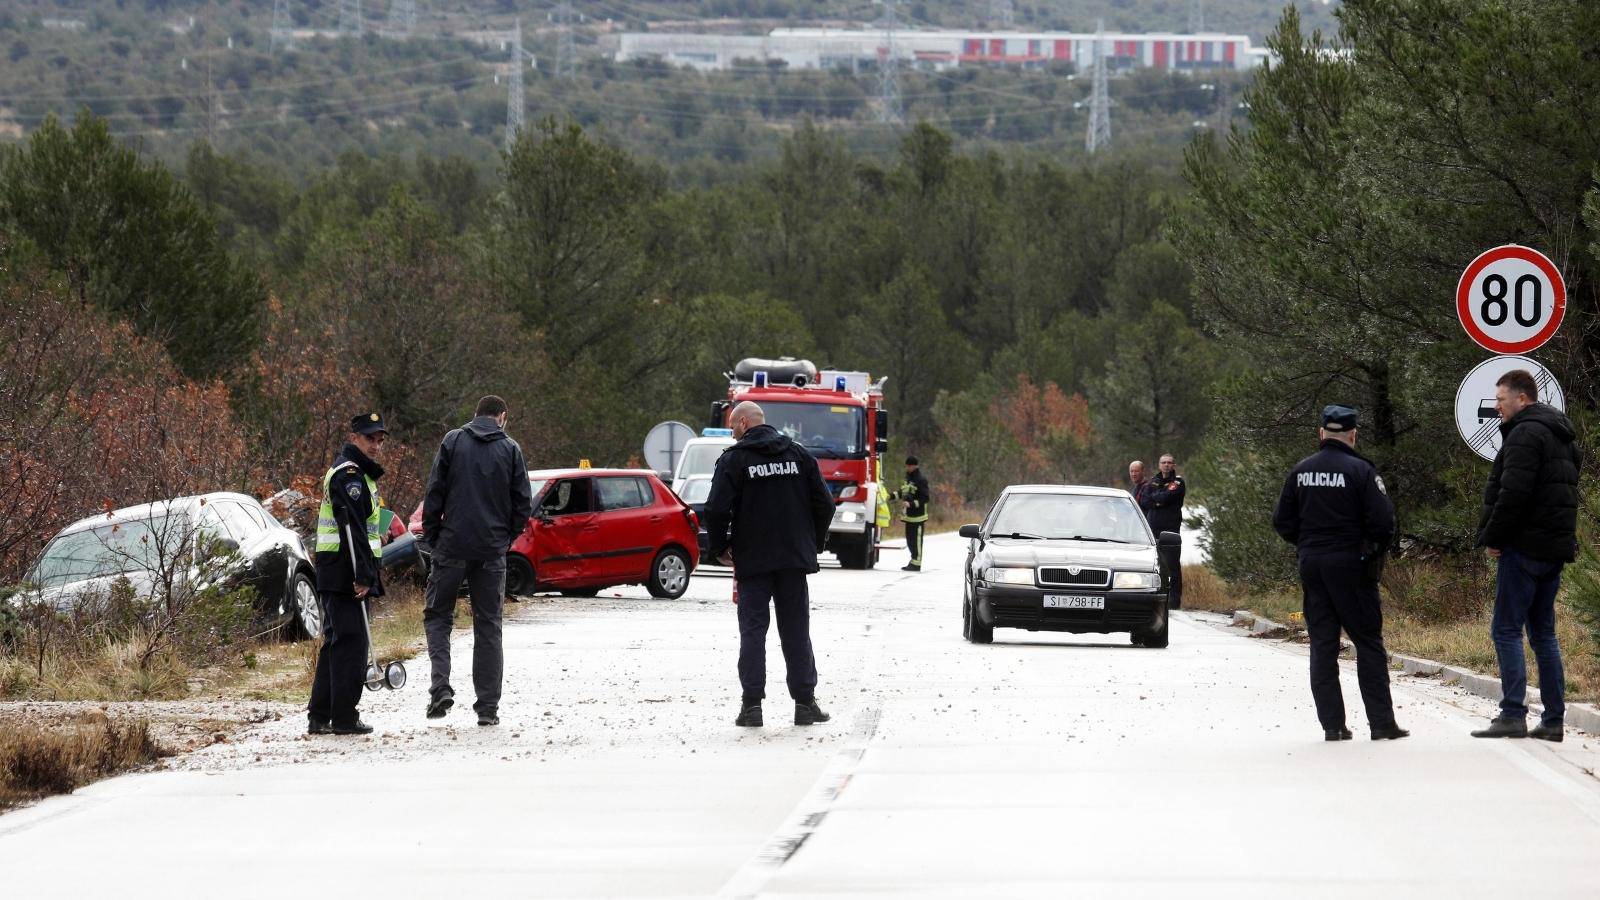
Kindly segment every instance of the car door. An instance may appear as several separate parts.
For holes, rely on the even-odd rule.
[[[664,525],[662,510],[655,502],[654,492],[646,478],[631,475],[599,476],[595,479],[600,519],[599,552],[606,554],[593,560],[595,570],[610,579],[619,581],[641,579],[646,576]]]
[[[586,555],[594,552],[600,530],[593,502],[592,479],[586,476],[559,479],[550,486],[542,497],[534,526],[533,561],[538,582],[556,587],[571,586],[586,582]]]
[[[230,500],[219,500],[212,505],[230,536],[239,544],[239,584],[255,591],[254,602],[258,611],[269,618],[280,617],[285,611],[287,549],[272,533],[240,503]]]

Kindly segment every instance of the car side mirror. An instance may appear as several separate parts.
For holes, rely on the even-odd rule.
[[[958,534],[961,538],[982,540],[982,527],[978,524],[968,524],[960,526]]]
[[[889,443],[887,439],[879,438],[875,442],[874,447],[875,455],[880,456],[886,456],[889,450]]]
[[[1157,540],[1157,546],[1162,548],[1181,547],[1182,543],[1181,535],[1177,532],[1165,531],[1160,533]]]

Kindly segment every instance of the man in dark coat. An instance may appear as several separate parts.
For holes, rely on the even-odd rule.
[[[921,570],[925,530],[930,514],[931,488],[927,479],[920,469],[919,458],[913,455],[905,459],[905,481],[894,496],[905,504],[901,522],[905,524],[907,546],[910,558],[903,571],[917,572]]]
[[[765,423],[761,406],[745,400],[733,410],[730,420],[736,442],[719,457],[705,509],[709,557],[735,569],[741,646],[737,665],[743,693],[737,726],[761,727],[766,678],[765,649],[770,603],[774,611],[786,665],[788,690],[795,703],[795,725],[810,725],[830,720],[814,699],[817,675],[809,632],[809,600],[806,576],[818,570],[817,554],[825,542],[836,506],[814,458],[803,448]]]
[[[1152,529],[1158,537],[1163,531],[1181,534],[1182,511],[1186,493],[1186,481],[1176,471],[1175,459],[1171,453],[1160,456],[1158,475],[1144,484],[1140,495],[1142,508]],[[1182,591],[1181,544],[1161,549],[1171,574],[1169,606],[1174,609],[1181,608]]]
[[[443,718],[452,705],[450,641],[458,593],[463,582],[468,586],[473,615],[473,682],[476,695],[475,709],[480,727],[497,725],[503,678],[502,613],[505,585],[505,557],[511,543],[524,531],[532,511],[531,489],[523,452],[503,430],[509,414],[504,399],[492,395],[481,398],[472,421],[446,435],[433,463],[424,504],[423,535],[433,554],[423,616],[432,671],[427,718]]]
[[[1310,642],[1310,682],[1317,713],[1328,741],[1349,740],[1338,667],[1341,627],[1356,647],[1358,680],[1373,740],[1399,739],[1410,733],[1396,725],[1389,686],[1388,658],[1382,640],[1382,618],[1378,585],[1383,560],[1395,532],[1394,512],[1372,463],[1356,452],[1357,414],[1353,408],[1331,404],[1323,409],[1319,451],[1298,463],[1287,476],[1273,518],[1274,528],[1284,539],[1296,545],[1303,588],[1303,611]]]
[[[1538,402],[1537,382],[1526,370],[1511,370],[1497,381],[1496,406],[1501,418],[1502,446],[1495,459],[1485,493],[1478,543],[1497,563],[1496,592],[1491,628],[1502,682],[1501,713],[1484,729],[1472,732],[1475,737],[1531,737],[1560,742],[1564,734],[1564,671],[1555,629],[1555,600],[1564,564],[1575,559],[1580,456],[1571,419],[1550,405]],[[1524,632],[1537,660],[1543,709],[1540,725],[1531,731],[1526,728],[1526,662],[1523,649]]]
[[[315,569],[323,616],[323,643],[319,649],[308,710],[308,731],[312,734],[369,734],[374,729],[359,718],[357,707],[366,677],[369,637],[362,604],[384,594],[381,575],[380,501],[375,484],[385,471],[377,461],[388,433],[379,413],[365,413],[352,418],[348,440],[326,474],[315,539]]]

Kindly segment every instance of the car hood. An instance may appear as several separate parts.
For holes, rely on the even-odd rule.
[[[1127,571],[1158,571],[1158,560],[1156,548],[1150,545],[1125,545],[1063,540],[1043,541],[1000,538],[988,541],[980,555],[986,559],[988,565],[1019,567],[1031,567],[1073,564],[1108,568]]]

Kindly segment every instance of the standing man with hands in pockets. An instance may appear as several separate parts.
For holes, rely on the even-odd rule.
[[[815,460],[803,447],[764,423],[764,411],[755,402],[746,401],[737,405],[729,417],[736,443],[719,457],[705,509],[709,557],[735,569],[740,639],[738,667],[743,699],[737,726],[761,727],[766,678],[765,646],[772,603],[786,664],[788,688],[795,705],[795,725],[812,725],[830,720],[814,699],[817,675],[809,633],[809,599],[806,575],[818,571],[817,555],[825,540],[836,507]]]
[[[525,528],[533,508],[526,463],[519,445],[504,432],[509,410],[501,397],[490,395],[479,400],[474,419],[444,437],[433,464],[424,503],[423,532],[433,554],[427,589],[424,622],[432,673],[427,718],[443,718],[453,704],[450,642],[458,593],[463,583],[468,585],[474,625],[473,665],[474,705],[480,727],[497,725],[503,678],[502,617],[505,582],[505,557],[510,544]]]

